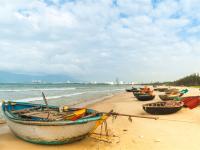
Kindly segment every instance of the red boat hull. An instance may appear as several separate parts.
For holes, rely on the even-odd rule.
[[[181,101],[185,104],[183,105],[189,108],[192,109],[196,107],[200,104],[200,96],[191,96],[189,97],[182,97]]]

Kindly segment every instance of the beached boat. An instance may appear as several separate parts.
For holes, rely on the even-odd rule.
[[[144,94],[140,94],[135,96],[139,101],[146,101],[153,100],[155,97],[155,95]]]
[[[137,92],[133,92],[133,94],[135,97],[139,95],[143,95],[143,93]]]
[[[131,88],[133,89],[126,89],[126,92],[138,92],[140,91],[136,88]]]
[[[164,101],[172,100],[177,97],[179,96],[175,96],[163,95],[159,95],[159,98]]]
[[[62,112],[59,107],[53,106],[48,106],[48,108],[44,105],[35,104],[19,102],[3,102],[2,105],[3,114],[6,120],[8,125],[13,133],[18,137],[26,141],[34,143],[43,144],[61,144],[74,142],[82,139],[86,137],[90,131],[95,128],[97,122],[101,119],[102,115],[91,109],[85,109],[85,113],[82,109],[68,108],[66,112],[63,106]],[[78,117],[74,118],[73,116]]]
[[[156,88],[154,89],[155,91],[164,92],[168,90],[168,88],[167,88]]]
[[[165,91],[165,94],[175,94],[173,95],[178,94],[181,92],[177,89],[173,88],[174,89],[169,89]]]
[[[171,101],[168,101],[164,102],[158,102],[145,104],[143,105],[143,109],[148,113],[155,115],[159,115],[170,114],[174,113],[180,110],[181,110],[181,109],[183,106],[183,102]]]
[[[192,109],[200,105],[200,96],[189,96],[187,97],[181,97],[180,99],[184,104],[184,106],[189,108]]]

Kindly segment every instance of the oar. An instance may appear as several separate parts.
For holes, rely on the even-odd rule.
[[[159,117],[145,116],[136,115],[124,114],[113,112],[108,112],[110,113],[106,112],[99,112],[101,113],[115,116],[121,116],[134,117],[141,118],[154,119],[156,120],[160,118]]]

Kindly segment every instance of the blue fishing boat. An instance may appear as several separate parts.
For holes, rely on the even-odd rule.
[[[89,109],[67,108],[67,110],[64,106],[61,110],[58,106],[48,106],[48,108],[44,105],[27,103],[21,102],[3,102],[2,105],[3,114],[9,127],[14,134],[18,137],[26,141],[39,144],[61,144],[74,142],[80,140],[84,138],[94,129],[95,129],[98,123],[102,119],[102,114],[95,111],[96,110]]]

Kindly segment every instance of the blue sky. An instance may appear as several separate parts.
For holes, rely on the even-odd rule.
[[[0,70],[16,73],[31,74],[66,74],[82,80],[88,80],[105,81],[114,80],[117,76],[120,80],[141,82],[162,81],[174,80],[178,78],[195,72],[199,72],[200,68],[200,10],[199,8],[200,0],[116,0],[36,0],[32,1],[28,0],[12,0],[6,1],[0,0],[0,51],[1,55],[0,64]]]

